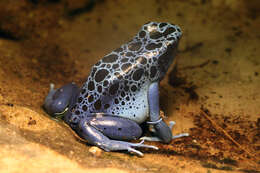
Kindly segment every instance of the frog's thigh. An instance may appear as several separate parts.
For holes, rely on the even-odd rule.
[[[153,82],[149,87],[148,94],[148,98],[150,117],[150,121],[153,122],[157,122],[159,123],[155,123],[154,127],[155,131],[155,135],[156,134],[158,138],[160,138],[162,142],[167,143],[169,143],[172,139],[172,134],[171,130],[164,121],[159,121],[160,117],[159,98],[159,83],[157,82]]]
[[[110,138],[110,139],[123,140],[132,140],[140,138],[142,131],[141,127],[135,122],[131,120],[124,118],[116,116],[103,114],[102,116],[98,115],[100,116],[92,117],[92,118],[88,120],[90,125],[96,128],[97,129],[106,136]]]

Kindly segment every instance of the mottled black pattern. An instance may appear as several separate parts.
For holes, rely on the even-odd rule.
[[[179,38],[181,37],[181,31],[178,26],[167,23],[163,23],[149,22],[143,26],[136,36],[130,41],[101,59],[93,66],[90,74],[87,80],[83,86],[76,105],[72,112],[71,120],[75,123],[82,117],[77,117],[86,115],[89,113],[102,112],[116,115],[120,115],[127,110],[130,116],[136,116],[135,111],[139,109],[145,108],[149,105],[139,105],[135,104],[136,100],[135,99],[137,93],[154,81],[158,81],[162,79],[173,60]]]

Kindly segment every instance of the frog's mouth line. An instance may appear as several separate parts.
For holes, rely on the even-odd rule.
[[[65,114],[69,109],[67,106],[64,110],[65,111],[63,111],[59,113],[54,113],[56,119],[57,118],[63,118]]]

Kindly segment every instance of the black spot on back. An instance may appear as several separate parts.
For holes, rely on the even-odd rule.
[[[128,58],[124,58],[120,60],[122,61],[120,62],[124,63],[128,61]]]
[[[88,82],[88,90],[91,91],[95,89],[95,86],[93,81],[89,81],[91,82]]]
[[[142,44],[141,42],[134,42],[136,43],[132,43],[128,45],[128,49],[131,51],[137,51],[141,48]]]
[[[159,26],[161,28],[167,25],[167,23],[160,23]]]
[[[125,72],[130,70],[131,66],[131,64],[130,63],[126,63],[121,66],[122,71],[124,71]]]
[[[163,45],[161,43],[155,44],[157,43],[151,43],[147,45],[146,48],[148,50],[153,50],[157,48],[159,48]]]
[[[110,63],[115,62],[118,58],[119,57],[115,54],[111,54],[111,55],[106,56],[101,60],[106,63]]]
[[[101,93],[102,91],[102,86],[98,86],[98,92]]]
[[[127,57],[131,57],[136,56],[131,52],[127,52],[126,55]]]
[[[106,80],[103,82],[103,86],[107,87],[105,86],[107,86],[109,82]]]
[[[137,81],[140,80],[144,72],[144,70],[143,69],[140,69],[136,70],[133,74],[133,80]]]
[[[101,109],[102,103],[100,99],[98,99],[94,104],[95,109],[97,110]]]
[[[97,71],[95,76],[95,80],[96,82],[100,82],[104,80],[104,79],[108,74],[109,73],[106,69],[102,69],[98,71]]]
[[[157,31],[152,32],[150,34],[150,38],[153,39],[157,39],[163,36],[163,34]]]
[[[88,109],[89,108],[85,105],[83,105],[82,109],[84,110],[82,111],[87,111]]]
[[[172,27],[170,27],[166,29],[163,33],[163,34],[165,37],[170,34],[177,31],[176,30],[176,29]]]
[[[123,90],[121,93],[122,98],[123,97],[125,97],[125,92]]]
[[[117,49],[113,51],[118,53],[123,51],[123,49],[121,48],[117,48]]]
[[[112,68],[115,69],[119,67],[119,65],[117,64],[113,64]]]
[[[135,92],[137,89],[137,88],[134,84],[131,88],[131,91]]]
[[[118,90],[119,86],[119,83],[114,83],[116,84],[111,85],[109,89],[109,93],[112,95],[116,94]]]
[[[90,103],[94,100],[94,96],[92,95],[91,94],[88,98],[88,102]]]
[[[139,36],[140,38],[144,38],[146,36],[146,32],[145,31],[141,31],[140,33],[139,31]]]

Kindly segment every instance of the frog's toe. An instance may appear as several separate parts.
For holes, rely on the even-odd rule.
[[[143,156],[143,153],[133,148],[136,147],[140,147],[153,149],[158,150],[158,147],[150,145],[146,145],[142,143],[144,143],[144,140],[143,140],[139,143],[128,143],[129,146],[127,148],[128,152],[132,152],[135,153],[140,156]]]
[[[174,136],[172,136],[172,139],[181,138],[181,137],[185,137],[189,136],[189,133],[182,133]]]
[[[133,148],[134,147],[140,147],[149,148],[153,149],[158,150],[158,147],[151,145],[149,145],[143,144],[145,140],[143,139],[141,142],[137,143],[133,143],[131,144]]]
[[[138,155],[142,157],[143,157],[143,153],[133,148],[129,147],[128,150],[128,152],[136,153]]]
[[[159,142],[162,140],[160,138],[153,136],[154,137],[144,136],[140,138],[140,140],[154,142]]]

